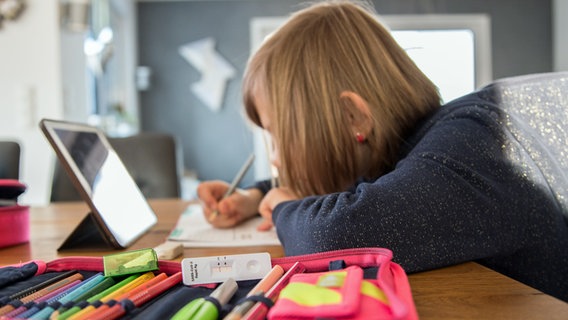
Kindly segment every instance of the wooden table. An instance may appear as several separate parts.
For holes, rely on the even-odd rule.
[[[436,270],[408,275],[420,319],[568,319],[568,304],[475,263],[472,262]],[[29,243],[0,249],[0,266],[24,262],[34,259],[49,261],[63,256],[76,255],[100,256],[118,251],[83,251],[59,253],[56,249],[88,212],[86,204],[78,203],[59,203],[40,208],[30,208],[31,238]],[[163,199],[149,202],[158,216],[158,223],[150,231],[131,246],[129,250],[156,246],[165,240],[177,221],[179,216],[189,203],[178,199]],[[185,248],[183,257],[206,256],[267,251],[274,257],[283,257],[283,250],[280,246],[229,248]]]

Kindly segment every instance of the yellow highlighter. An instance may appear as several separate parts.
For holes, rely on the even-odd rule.
[[[153,272],[147,272],[135,278],[136,279],[122,287],[112,292],[100,299],[100,301],[104,303],[109,301],[133,289],[147,281],[148,281],[154,277]],[[96,311],[96,308],[91,305],[78,312],[68,319],[71,320],[82,320],[87,319],[90,315],[90,313]]]

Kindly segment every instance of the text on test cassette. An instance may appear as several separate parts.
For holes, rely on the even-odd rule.
[[[259,253],[232,255],[204,257],[186,258],[181,261],[183,280],[184,285],[192,285],[223,282],[231,277],[237,281],[259,279],[263,278],[272,268],[270,254],[265,252]]]

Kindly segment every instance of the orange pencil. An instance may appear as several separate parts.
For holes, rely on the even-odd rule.
[[[133,303],[136,307],[140,306],[167,290],[171,288],[182,281],[182,271],[175,274],[145,290],[140,291],[129,298]],[[127,313],[122,304],[115,304],[114,306],[102,313],[98,315],[98,319],[97,318],[91,320],[99,320],[99,319],[110,320],[116,319]]]
[[[275,302],[279,295],[281,290],[287,285],[293,275],[299,273],[303,273],[306,269],[304,265],[300,262],[296,262],[266,293],[265,296],[269,299]],[[257,302],[243,317],[243,319],[250,320],[260,320],[265,319],[268,311],[268,307],[264,303]]]
[[[76,273],[72,275],[59,281],[44,288],[36,292],[21,298],[20,301],[24,304],[35,300],[74,281],[83,279],[83,275]],[[4,315],[9,312],[15,309],[12,305],[6,305],[0,309],[0,316]]]
[[[124,299],[131,299],[131,297],[140,292],[149,288],[163,280],[168,276],[164,273],[162,273],[147,281],[133,289],[129,291],[122,294],[114,299],[119,302]],[[88,315],[90,319],[96,319],[104,312],[111,307],[105,303]]]
[[[281,278],[284,273],[283,268],[279,265],[275,265],[271,270],[256,286],[251,289],[246,297],[254,295],[264,294]],[[255,302],[248,300],[234,307],[232,311],[223,319],[225,320],[239,320],[251,309]]]
[[[146,272],[131,282],[102,298],[101,297],[101,302],[107,302],[122,294],[131,290],[136,287],[153,278],[154,274],[151,272]],[[70,320],[82,319],[86,319],[91,315],[89,314],[97,309],[94,306],[90,305],[75,314],[67,319]]]
[[[259,282],[256,286],[251,289],[247,296],[249,296],[263,292],[267,292],[282,276],[284,272],[283,268],[279,265],[275,265],[267,275],[261,280]]]

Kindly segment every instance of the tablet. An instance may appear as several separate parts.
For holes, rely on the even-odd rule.
[[[104,134],[100,129],[84,124],[46,119],[41,119],[40,128],[55,151],[59,160],[83,199],[88,205],[91,212],[67,239],[60,248],[86,247],[90,249],[101,244],[94,238],[102,237],[102,241],[115,248],[126,248],[158,222],[156,216],[149,204]]]

